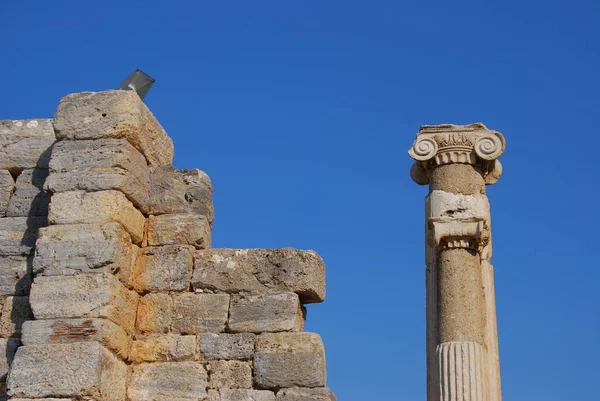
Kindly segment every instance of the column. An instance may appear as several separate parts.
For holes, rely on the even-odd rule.
[[[411,176],[418,185],[429,185],[429,193],[426,199],[426,264],[427,312],[427,383],[428,401],[501,401],[496,318],[492,266],[489,261],[492,255],[490,209],[485,190],[486,185],[494,184],[500,177],[503,168],[497,158],[503,153],[505,146],[504,137],[499,132],[487,129],[482,123],[463,126],[450,125],[422,126],[409,153],[415,161],[411,169]]]

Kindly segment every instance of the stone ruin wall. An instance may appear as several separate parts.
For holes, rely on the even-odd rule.
[[[211,228],[213,220],[212,186],[209,177],[201,170],[178,170],[172,167],[173,142],[134,92],[108,91],[73,94],[62,99],[53,119],[0,122],[0,400],[117,400],[300,401],[335,401],[335,395],[326,387],[325,354],[320,335],[303,332],[306,303],[322,302],[325,296],[324,263],[315,252],[290,249],[211,249]]]

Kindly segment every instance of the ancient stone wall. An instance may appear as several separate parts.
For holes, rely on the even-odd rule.
[[[306,304],[325,300],[324,263],[315,252],[290,249],[211,249],[211,230],[214,218],[210,177],[200,170],[178,170],[172,167],[173,143],[134,92],[111,91],[73,94],[62,99],[53,120],[0,121],[0,400],[99,400],[320,401],[336,400],[326,385],[325,354],[320,336],[303,332]]]

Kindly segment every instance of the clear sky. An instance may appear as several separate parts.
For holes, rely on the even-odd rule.
[[[293,247],[316,250],[327,261],[327,301],[309,306],[307,330],[321,333],[326,345],[329,383],[341,401],[425,400],[424,188],[409,179],[410,158],[406,154],[420,125],[446,123],[464,124],[480,121],[506,135],[503,179],[488,189],[492,210],[503,390],[505,401],[600,401],[600,306],[598,287],[600,281],[598,184],[600,180],[598,119],[600,83],[600,2],[594,1],[296,1],[0,1],[0,119],[51,117],[61,97],[73,92],[113,89],[135,68],[141,68],[158,80],[145,101],[176,143],[175,167],[205,169],[213,179],[216,216],[213,233],[214,247]]]

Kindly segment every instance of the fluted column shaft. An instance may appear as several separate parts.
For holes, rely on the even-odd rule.
[[[426,200],[426,248],[428,401],[500,401],[500,389],[495,304],[493,282],[493,269],[489,261],[491,257],[491,224],[488,199],[485,194],[485,185],[496,183],[501,173],[501,164],[495,159],[504,151],[504,139],[500,133],[488,130],[482,123],[466,126],[423,126],[409,154],[416,160],[410,175],[421,185],[430,184],[430,190]]]

